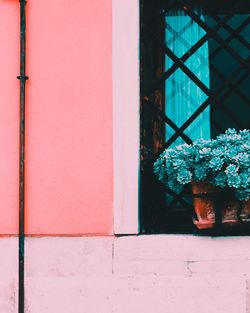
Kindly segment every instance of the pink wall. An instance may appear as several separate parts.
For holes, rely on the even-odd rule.
[[[30,78],[28,86],[27,113],[26,172],[27,179],[26,184],[27,233],[32,234],[61,234],[112,233],[112,133],[111,68],[111,0],[98,1],[38,0],[28,2],[27,10],[28,22],[28,74]]]
[[[18,212],[18,155],[19,136],[18,134],[19,128],[19,83],[16,77],[19,75],[19,32],[19,3],[15,1],[0,0],[0,88],[0,234],[16,234],[18,227],[18,220],[17,216]]]
[[[26,138],[26,233],[31,234],[112,234],[112,148],[111,51],[111,0],[72,1],[60,0],[37,0],[27,2],[27,73],[30,78],[27,85]],[[19,71],[19,2],[0,0],[0,37],[1,45],[0,54],[1,82],[0,99],[0,151],[1,155],[0,170],[0,233],[12,233],[17,231],[18,193],[18,95],[19,89],[16,77]]]

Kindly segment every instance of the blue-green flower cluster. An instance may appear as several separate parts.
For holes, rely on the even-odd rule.
[[[193,181],[207,181],[221,188],[230,188],[234,190],[236,197],[240,200],[248,200],[250,197],[250,131],[245,129],[237,132],[235,129],[228,129],[225,133],[220,135],[215,139],[207,140],[201,139],[194,141],[192,145],[185,144],[178,146],[174,149],[166,149],[160,156],[154,165],[154,172],[163,183],[168,187],[177,192],[181,191],[183,186]]]

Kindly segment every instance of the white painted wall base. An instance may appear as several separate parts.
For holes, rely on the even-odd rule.
[[[16,313],[18,308],[17,306],[18,296],[18,288],[17,284],[18,272],[18,262],[17,264],[18,256],[18,242],[17,238],[13,237],[0,237],[0,256],[1,254],[0,263],[0,313]]]
[[[250,276],[250,237],[237,237],[215,238],[175,235],[160,235],[156,236],[100,237],[60,237],[26,238],[26,313],[132,313],[136,312],[173,313],[225,313],[229,312],[246,313],[250,310],[249,280]],[[0,267],[0,313],[17,313],[17,238],[0,238],[0,247],[2,255]]]

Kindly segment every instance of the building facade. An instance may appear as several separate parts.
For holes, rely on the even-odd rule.
[[[99,313],[167,312],[171,313],[186,312],[234,312],[245,313],[250,311],[249,277],[250,273],[249,236],[227,237],[201,237],[190,234],[140,234],[139,208],[140,92],[139,34],[140,30],[140,8],[138,0],[81,0],[77,2],[39,0],[26,2],[27,26],[26,66],[29,79],[26,84],[25,145],[25,313],[73,312]],[[18,306],[19,164],[19,83],[16,78],[19,74],[19,2],[0,0],[0,67],[1,71],[0,106],[0,249],[2,257],[0,264],[0,312],[7,313],[18,312]]]

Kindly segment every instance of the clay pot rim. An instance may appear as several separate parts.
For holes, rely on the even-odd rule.
[[[216,193],[221,192],[224,190],[220,188],[211,184],[211,183],[205,180],[206,181],[192,181],[191,183],[192,189],[192,193],[195,194],[203,194]]]

